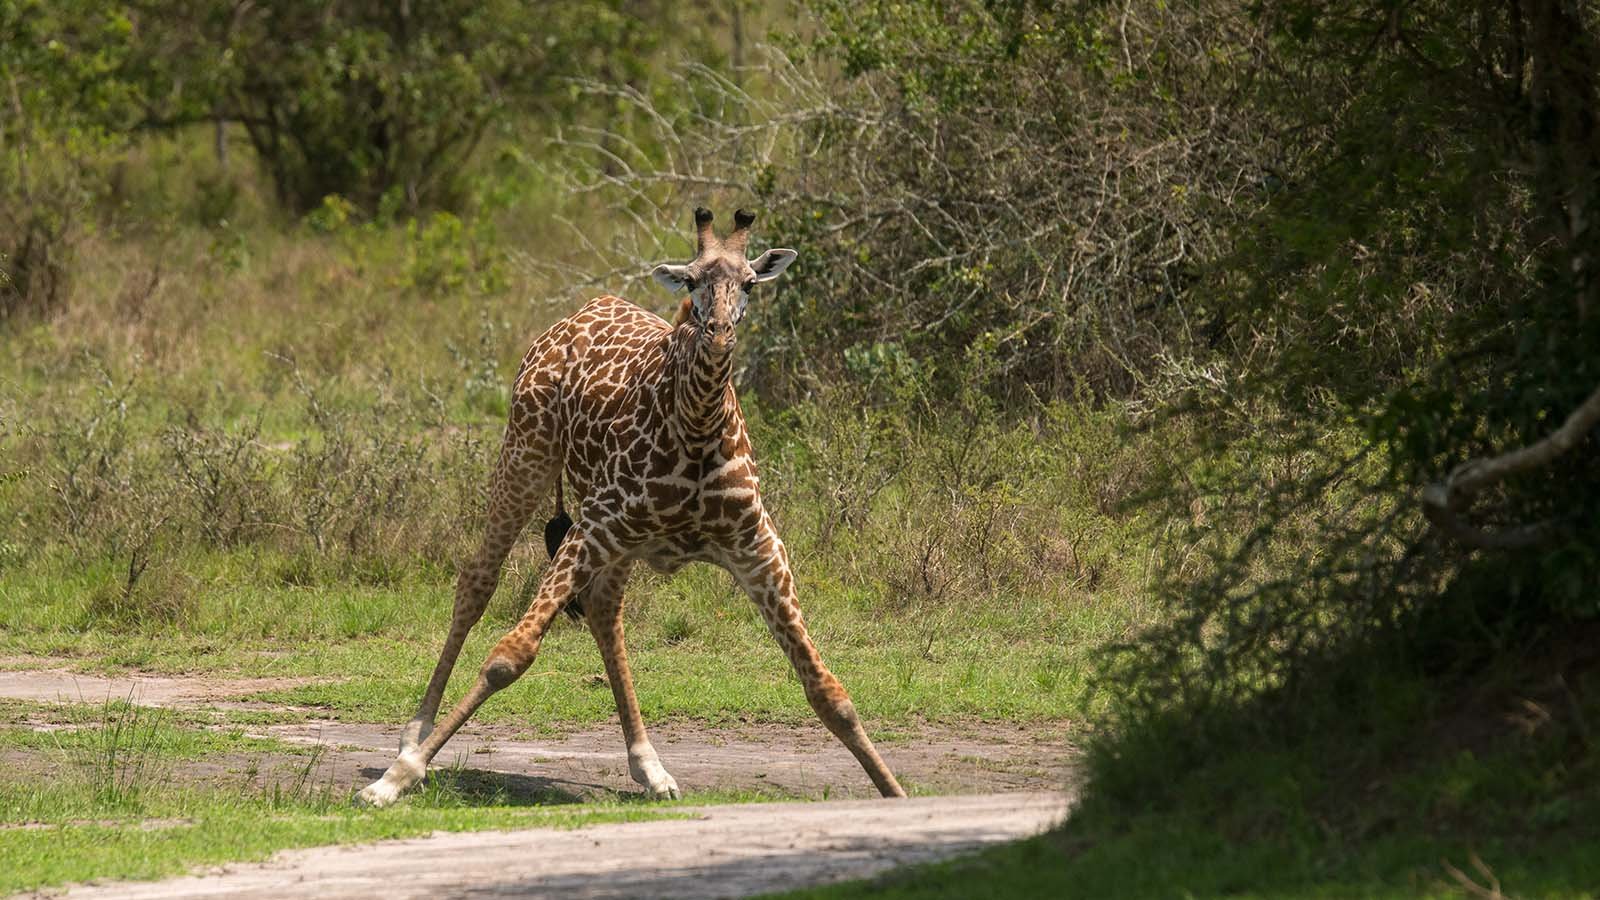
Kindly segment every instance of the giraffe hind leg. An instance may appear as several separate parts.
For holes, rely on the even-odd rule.
[[[505,496],[501,491],[491,490],[491,522],[476,557],[459,572],[449,631],[417,712],[403,729],[400,745],[402,751],[416,747],[430,732],[447,684],[468,634],[481,618],[499,582],[504,561],[521,531],[531,517],[536,504],[520,495]],[[497,471],[496,484],[503,475]]]

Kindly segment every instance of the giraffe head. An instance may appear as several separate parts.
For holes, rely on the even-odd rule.
[[[730,350],[735,342],[734,327],[744,316],[751,292],[756,284],[777,278],[798,255],[792,249],[769,249],[754,260],[746,257],[746,246],[754,214],[742,209],[734,213],[735,229],[724,238],[718,238],[712,227],[713,213],[702,207],[696,209],[694,215],[697,232],[697,252],[694,259],[683,265],[665,264],[656,266],[651,274],[671,291],[687,290],[690,296],[689,319],[698,330],[701,340],[717,350]]]

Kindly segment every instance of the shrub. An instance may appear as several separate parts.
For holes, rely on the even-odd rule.
[[[1310,145],[1281,190],[1241,232],[1236,251],[1210,276],[1208,287],[1231,322],[1224,345],[1254,370],[1227,390],[1191,395],[1186,413],[1206,415],[1213,439],[1172,484],[1173,505],[1206,501],[1207,522],[1187,535],[1210,563],[1163,579],[1164,623],[1118,654],[1120,682],[1139,716],[1175,706],[1202,710],[1269,692],[1291,704],[1344,656],[1397,634],[1409,637],[1422,666],[1470,665],[1513,639],[1596,614],[1600,432],[1569,415],[1600,412],[1600,320],[1593,312],[1598,280],[1584,273],[1600,238],[1578,222],[1600,189],[1600,154],[1592,138],[1600,112],[1600,16],[1559,4],[1530,1],[1462,10],[1451,4],[1418,4],[1395,21],[1384,4],[1286,4],[1262,20],[1274,36],[1274,64],[1253,99],[1302,127]],[[1430,658],[1440,605],[1477,624],[1473,634],[1453,636],[1445,659]],[[1497,471],[1486,487],[1460,489],[1464,477]],[[1546,441],[1559,429],[1571,439],[1558,450]]]
[[[1129,396],[1163,353],[1206,344],[1219,326],[1212,308],[1193,306],[1187,288],[1227,249],[1226,234],[1263,197],[1259,186],[1275,147],[1262,121],[1251,109],[1214,110],[1251,77],[1258,29],[1236,3],[1140,4],[1135,29],[1117,29],[1123,12],[1101,4],[811,3],[821,36],[768,59],[756,93],[689,69],[680,80],[701,83],[699,98],[685,109],[651,109],[659,156],[631,146],[572,173],[577,189],[595,191],[636,216],[644,206],[661,229],[711,192],[761,207],[758,237],[802,248],[799,266],[752,307],[754,346],[748,378],[770,398],[793,400],[821,383],[853,377],[853,358],[872,353],[900,353],[931,371],[930,386],[954,391],[967,346],[989,339],[995,359],[985,390],[1014,399],[1072,397],[1081,381],[1103,396]],[[650,108],[649,96],[626,95],[627,102]]]

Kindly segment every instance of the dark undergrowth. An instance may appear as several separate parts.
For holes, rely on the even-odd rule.
[[[1088,761],[1090,790],[1064,826],[1031,840],[869,882],[789,895],[795,897],[1594,897],[1600,886],[1600,732],[1600,628],[1591,623],[1564,629],[1531,626],[1491,598],[1460,589],[1403,628],[1307,669],[1302,688],[1283,688],[1232,708],[1172,711],[1095,744]],[[1497,650],[1485,653],[1485,634]]]

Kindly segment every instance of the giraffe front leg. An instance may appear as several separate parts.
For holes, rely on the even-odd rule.
[[[509,427],[489,483],[486,528],[478,552],[459,572],[449,631],[417,711],[400,733],[400,754],[415,751],[431,731],[449,678],[468,634],[479,621],[498,584],[505,559],[541,499],[545,499],[554,483],[555,461],[541,450],[549,443],[538,427],[520,434]],[[515,401],[531,420],[541,421],[550,417],[543,414],[544,399],[532,394],[518,397]]]
[[[640,713],[625,649],[622,621],[623,591],[631,566],[623,563],[594,581],[584,595],[585,619],[598,645],[613,693],[627,749],[630,774],[652,799],[680,799],[681,793],[676,781],[663,766],[647,735]]]
[[[575,527],[545,574],[538,594],[519,623],[499,641],[484,663],[473,687],[416,747],[403,750],[381,778],[361,790],[353,801],[358,805],[381,807],[391,804],[425,777],[427,766],[446,742],[490,696],[517,680],[534,661],[544,634],[554,616],[590,578],[594,563],[594,553],[583,533]]]
[[[503,527],[491,526],[491,532],[475,559],[462,570],[458,578],[451,624],[437,663],[417,711],[401,732],[399,748],[402,755],[415,750],[430,734],[447,684],[461,649],[470,631],[480,619],[498,584],[501,566],[517,533],[508,525]],[[525,515],[520,521],[514,523],[518,528],[527,519]]]
[[[905,792],[871,742],[842,683],[825,667],[807,632],[798,603],[786,550],[767,517],[763,512],[759,536],[748,552],[734,555],[729,568],[758,607],[772,634],[785,652],[804,687],[808,702],[824,725],[853,753],[883,797],[906,797]]]

